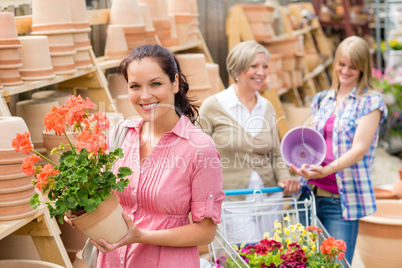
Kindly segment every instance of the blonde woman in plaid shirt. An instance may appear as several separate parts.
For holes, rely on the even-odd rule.
[[[307,185],[306,189],[312,190],[316,195],[317,215],[331,236],[337,239],[343,239],[347,245],[346,259],[352,262],[360,218],[373,214],[376,210],[375,198],[370,178],[371,170],[378,142],[379,126],[386,119],[387,111],[382,96],[375,90],[372,80],[372,70],[371,58],[368,45],[361,37],[353,36],[346,39],[339,45],[335,54],[333,79],[331,88],[323,99],[319,92],[314,98],[311,106],[314,114],[314,126],[325,138],[327,145],[327,154],[322,166],[304,165],[299,169],[291,165],[290,170],[303,177]],[[301,198],[305,198],[307,191],[303,191]]]

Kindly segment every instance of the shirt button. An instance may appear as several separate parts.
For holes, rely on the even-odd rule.
[[[125,261],[121,261],[122,266],[124,262]]]
[[[137,209],[137,205],[134,205],[134,209]]]
[[[211,194],[210,193],[209,198],[212,198],[213,196],[213,194]]]
[[[140,173],[143,174],[143,170],[141,170]]]

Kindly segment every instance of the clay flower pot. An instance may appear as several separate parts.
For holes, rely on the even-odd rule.
[[[71,55],[76,53],[75,46],[73,39],[73,34],[69,33],[62,33],[64,34],[60,34],[48,35],[48,39],[50,54],[52,56],[56,56]]]
[[[400,213],[402,210],[402,200],[376,200],[377,211],[372,215],[363,218],[359,220],[359,233],[357,241],[357,246],[361,258],[366,268],[375,268],[380,267],[395,268],[400,267],[402,260],[402,249],[400,246],[402,239],[402,214]]]
[[[51,110],[53,106],[58,106],[58,102],[55,100],[50,100],[45,99],[41,100],[26,100],[17,102],[16,107],[16,114],[24,119],[26,123],[31,134],[31,139],[33,143],[43,143],[42,131],[46,129],[43,123],[43,119],[46,114]],[[41,120],[37,120],[40,118]]]
[[[105,58],[111,59],[114,58],[122,58],[128,55],[130,53],[129,52],[123,27],[118,25],[110,25],[108,26],[107,35],[105,49]]]
[[[46,99],[56,100],[59,104],[61,106],[71,97],[71,93],[55,90],[45,90],[43,91],[39,91],[32,94],[31,98],[35,100]]]
[[[54,70],[51,63],[51,59],[48,41],[48,38],[45,36],[23,36],[18,38],[23,46],[19,50],[20,56],[24,67],[19,70],[23,80],[34,80],[53,79],[55,76]],[[33,50],[36,53],[32,53]]]
[[[220,90],[220,80],[219,69],[219,65],[215,63],[206,63],[206,67],[209,79],[211,86],[211,94],[215,94],[219,92]]]
[[[18,68],[22,67],[22,64],[19,53],[17,48],[9,48],[5,49],[0,49],[0,69]]]
[[[36,211],[31,207],[29,202],[30,198],[30,197],[25,199],[13,201],[0,202],[0,221],[10,220],[14,220],[24,218],[29,216],[35,213]]]
[[[138,0],[138,3],[142,3],[147,4],[148,8],[149,11],[152,19],[159,19],[160,17],[158,5],[158,0]],[[167,11],[165,11],[166,13],[167,15]],[[166,7],[166,2],[165,5]]]
[[[121,95],[128,94],[128,85],[122,74],[116,73],[112,73],[107,76],[107,78],[109,85],[109,90],[113,98],[117,98],[118,95]]]
[[[0,129],[4,130],[8,130],[6,131],[0,131],[0,149],[12,149],[12,141],[15,137],[17,133],[23,134],[24,133],[29,131],[27,125],[23,119],[23,118],[15,116],[0,116]]]
[[[77,69],[87,69],[93,67],[92,61],[90,56],[90,52],[88,50],[85,50],[81,51],[77,51],[77,53],[73,56],[75,64]]]
[[[271,53],[280,54],[294,54],[299,51],[299,38],[296,36],[292,36],[294,37],[289,37],[278,40],[272,41],[269,43],[263,45],[267,48],[266,49]]]
[[[0,49],[7,48],[17,48],[21,46],[19,41],[17,37],[18,37],[17,30],[15,22],[14,14],[10,12],[2,12],[4,13],[0,13],[0,23],[1,27],[0,36]]]
[[[31,34],[39,35],[44,34],[52,34],[69,33],[74,32],[74,27],[72,22],[72,18],[68,0],[32,0],[32,19]]]
[[[87,32],[91,31],[91,30],[86,13],[86,1],[84,0],[68,0],[73,25],[75,30],[78,31],[83,32]]]
[[[184,13],[186,14],[190,13],[190,4],[188,0],[169,0],[167,8],[168,12],[168,14],[180,14]]]
[[[55,74],[60,75],[68,74],[72,74],[76,72],[77,71],[76,66],[74,59],[74,54],[59,56],[51,56],[51,59],[52,65],[54,69]]]
[[[178,38],[179,44],[185,44],[188,42],[189,32],[189,25],[191,18],[190,13],[185,14],[185,13],[181,14],[174,14],[175,24]]]
[[[19,70],[16,68],[12,68],[10,69],[0,69],[0,80],[2,81],[2,85],[7,86],[12,86],[19,85],[23,83]]]
[[[112,191],[110,197],[103,201],[98,207],[95,211],[87,213],[81,215],[76,218],[71,218],[76,228],[84,232],[87,236],[96,241],[100,244],[99,238],[103,238],[110,243],[114,243],[120,240],[127,232],[128,228],[122,216],[123,211],[119,202],[119,198],[115,191]]]
[[[117,25],[144,26],[144,22],[140,8],[137,0],[113,0],[110,11],[110,18],[109,25]]]
[[[146,31],[155,31],[155,29],[153,25],[152,19],[149,8],[148,9],[148,4],[144,3],[139,3],[139,5],[144,22]]]
[[[199,89],[210,88],[210,84],[206,67],[205,55],[200,53],[188,53],[186,54],[182,54],[176,55],[179,61],[183,72],[186,76],[189,84],[190,89],[195,90]]]
[[[281,142],[281,148],[280,146],[281,153],[285,161],[288,165],[292,164],[296,167],[299,168],[304,164],[320,165],[324,159],[326,154],[326,144],[324,139],[321,134],[312,128],[306,127],[296,127],[287,132],[283,138]]]

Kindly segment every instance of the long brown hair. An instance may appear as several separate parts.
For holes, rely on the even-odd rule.
[[[164,73],[168,76],[171,83],[174,83],[176,74],[177,74],[179,79],[179,91],[175,95],[175,109],[178,116],[185,115],[193,123],[195,122],[198,115],[198,106],[191,103],[195,100],[188,98],[187,93],[189,89],[189,86],[186,78],[182,72],[179,62],[175,56],[167,49],[159,45],[153,45],[149,44],[135,48],[120,64],[119,71],[124,77],[128,81],[127,69],[130,63],[134,60],[140,61],[144,58],[148,57],[153,59],[157,62]]]

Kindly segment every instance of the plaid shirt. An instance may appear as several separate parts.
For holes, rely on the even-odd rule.
[[[371,170],[374,159],[379,137],[379,126],[367,152],[362,160],[342,170],[336,172],[336,178],[341,201],[343,218],[346,220],[355,220],[374,213],[376,210],[375,197],[370,178]],[[339,110],[334,122],[333,135],[332,137],[334,158],[337,159],[351,149],[356,129],[362,117],[377,109],[381,110],[381,117],[379,125],[384,122],[387,115],[387,110],[383,100],[382,95],[374,91],[369,93],[367,89],[364,95],[356,96],[356,86],[345,99]],[[336,94],[335,90],[330,90],[327,95],[321,102],[321,104],[318,103],[320,93],[315,96],[311,106],[314,116],[314,126],[322,135],[326,121],[335,109],[336,103]]]

